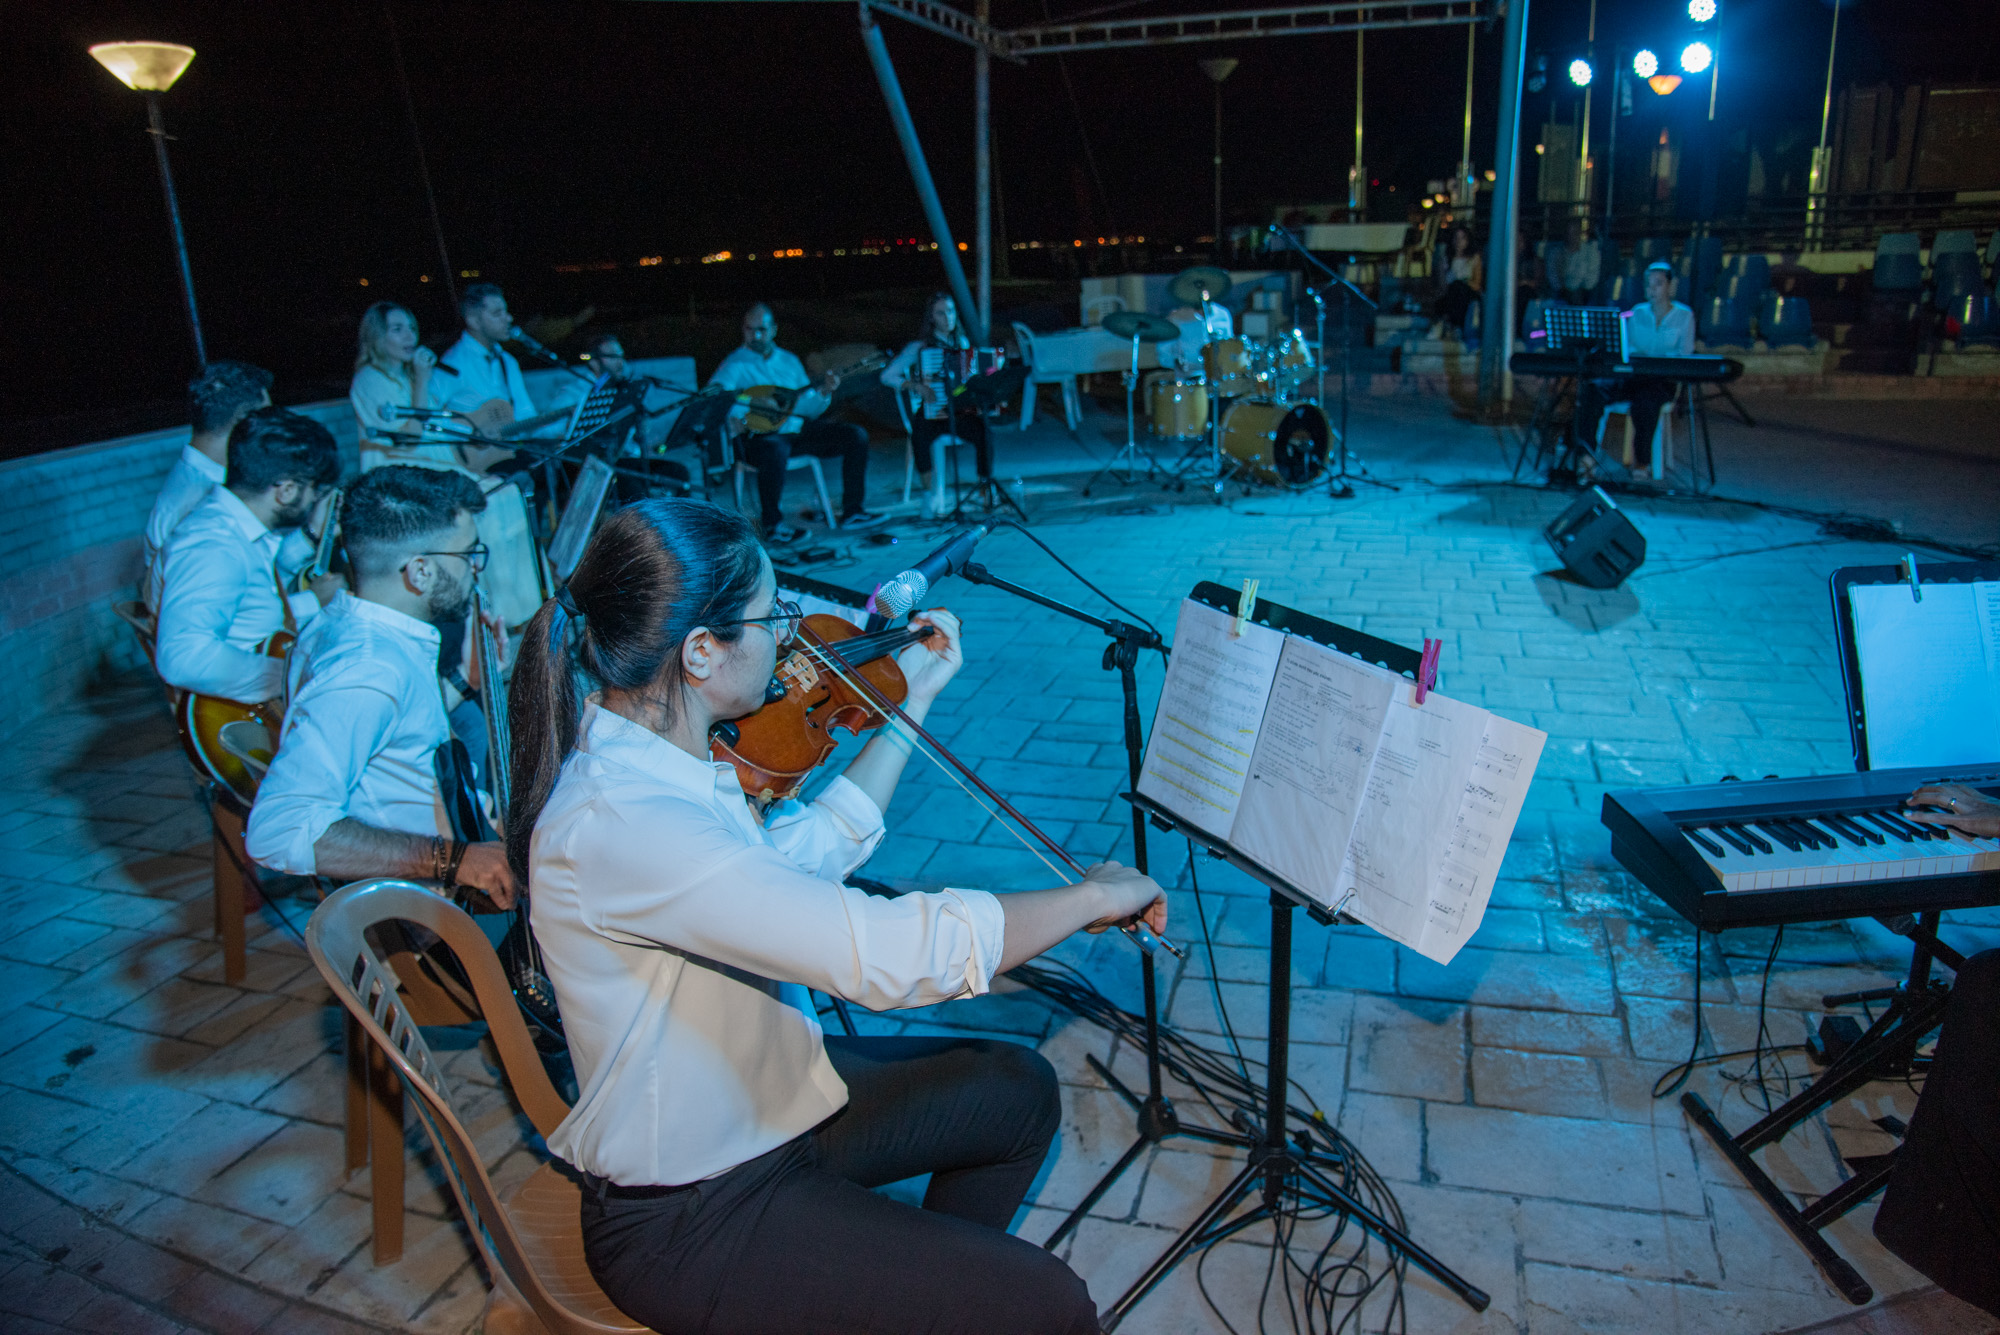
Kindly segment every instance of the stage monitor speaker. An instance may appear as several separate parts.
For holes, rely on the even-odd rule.
[[[1594,486],[1544,530],[1544,536],[1565,567],[1583,584],[1606,590],[1615,587],[1643,563],[1647,551],[1644,537],[1602,489]]]

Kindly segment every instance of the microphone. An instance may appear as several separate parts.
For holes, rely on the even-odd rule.
[[[898,574],[877,587],[871,598],[871,610],[880,615],[891,618],[903,616],[916,609],[934,582],[964,569],[978,541],[990,531],[989,526],[979,525],[959,532],[913,567]]]
[[[439,372],[456,377],[460,375],[459,369],[439,359],[435,361],[431,369],[435,372]]]
[[[518,324],[510,327],[508,339],[520,344],[539,356],[559,365],[563,364],[562,359],[545,345],[527,333]]]

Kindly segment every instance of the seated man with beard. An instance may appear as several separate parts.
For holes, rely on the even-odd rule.
[[[447,696],[438,676],[439,624],[460,622],[472,608],[475,580],[487,557],[474,523],[486,503],[476,481],[458,472],[393,465],[372,470],[347,493],[341,508],[341,531],[355,581],[354,593],[339,593],[301,634],[290,665],[290,700],[278,746],[251,813],[245,846],[253,859],[278,871],[343,880],[394,875],[481,890],[501,909],[512,905],[516,889],[500,842],[464,844],[452,839],[437,778],[436,753],[450,738]]]

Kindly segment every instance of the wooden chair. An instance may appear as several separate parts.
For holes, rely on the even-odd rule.
[[[629,1335],[647,1330],[620,1312],[594,1283],[584,1258],[579,1220],[580,1185],[565,1167],[552,1160],[504,1196],[496,1190],[454,1105],[448,1082],[422,1037],[400,989],[400,974],[371,939],[377,927],[413,923],[441,937],[462,963],[484,1010],[512,1090],[538,1130],[547,1136],[568,1112],[543,1071],[493,948],[465,912],[408,880],[383,879],[357,883],[335,893],[318,907],[306,929],[307,948],[328,984],[388,1071],[416,1096],[414,1102],[493,1283],[482,1327],[490,1335]]]

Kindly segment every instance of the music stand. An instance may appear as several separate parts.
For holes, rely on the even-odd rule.
[[[683,448],[698,449],[705,484],[704,491],[708,490],[707,482],[730,466],[723,444],[724,425],[737,400],[733,391],[711,388],[687,397],[676,420],[657,449],[658,454],[664,456]]]
[[[1544,315],[1549,351],[1568,351],[1577,354],[1579,373],[1590,353],[1601,352],[1615,356],[1620,346],[1620,313],[1616,308],[1554,305],[1546,308]]]
[[[1323,1150],[1310,1127],[1288,1127],[1288,1059],[1293,911],[1303,905],[1315,919],[1331,923],[1336,919],[1300,888],[1239,852],[1223,838],[1197,828],[1135,791],[1123,795],[1157,826],[1182,833],[1269,887],[1271,916],[1265,1114],[1261,1127],[1246,1115],[1237,1120],[1243,1135],[1200,1130],[1201,1139],[1246,1149],[1247,1161],[1238,1174],[1101,1317],[1102,1328],[1109,1333],[1188,1254],[1229,1237],[1256,1221],[1323,1209],[1345,1215],[1423,1268],[1476,1311],[1485,1311],[1491,1299],[1338,1184],[1329,1173],[1345,1166],[1336,1143]],[[1420,652],[1259,599],[1251,620],[1379,663],[1390,671],[1415,675],[1422,665]],[[1240,592],[1205,581],[1189,594],[1193,599],[1234,615]],[[1112,1172],[1114,1177],[1153,1136],[1142,1115],[1140,1140]],[[1229,1219],[1230,1212],[1251,1192],[1260,1190],[1261,1200],[1247,1212]]]

